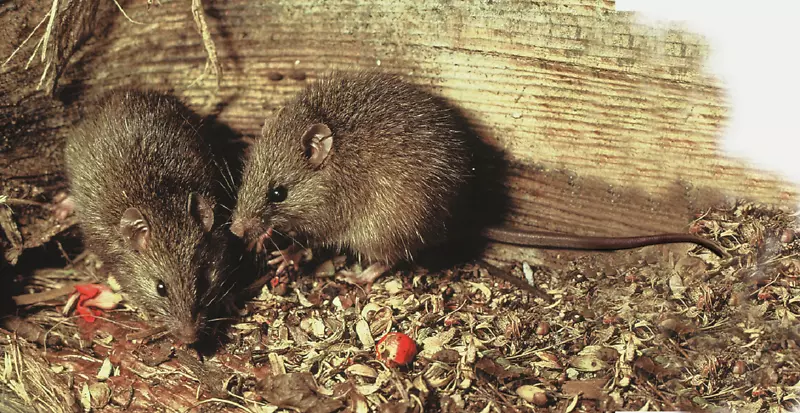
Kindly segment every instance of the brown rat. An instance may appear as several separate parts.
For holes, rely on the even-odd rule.
[[[361,72],[354,74],[335,74],[310,85],[276,115],[250,149],[230,231],[258,245],[275,233],[297,232],[312,245],[351,252],[373,264],[358,278],[365,283],[371,281],[399,260],[412,260],[417,251],[445,240],[453,210],[470,184],[474,169],[468,134],[452,109],[441,100],[397,77],[373,72]],[[687,234],[667,234],[629,238],[585,237],[520,231],[494,227],[485,229],[483,235],[491,240],[528,246],[579,249],[624,249],[662,243],[687,242],[701,244],[722,255],[724,251],[713,242]],[[284,258],[299,261],[291,255]]]
[[[65,159],[71,194],[65,202],[67,208],[74,205],[87,243],[110,267],[112,273],[132,299],[184,343],[194,343],[206,325],[208,310],[223,299],[227,273],[230,269],[229,236],[216,212],[216,206],[225,200],[220,171],[209,147],[197,131],[201,123],[177,98],[159,93],[130,90],[112,93],[103,98],[89,115],[68,137],[65,153]]]

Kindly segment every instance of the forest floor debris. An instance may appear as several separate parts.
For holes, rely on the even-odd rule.
[[[3,332],[0,341],[4,362],[1,382],[21,399],[45,406],[80,406],[98,411],[191,410],[270,412],[286,409],[305,412],[526,411],[692,410],[722,408],[753,412],[797,408],[800,395],[800,245],[796,215],[779,208],[742,202],[725,209],[711,210],[694,222],[691,231],[717,239],[734,257],[724,261],[701,248],[674,249],[657,246],[626,252],[576,254],[563,271],[520,263],[510,269],[511,275],[532,282],[546,297],[526,293],[509,282],[490,276],[483,264],[466,264],[433,274],[422,269],[397,271],[382,277],[368,290],[341,282],[331,275],[342,262],[322,264],[327,270],[266,283],[258,296],[248,300],[228,329],[215,332],[215,348],[200,355],[173,346],[166,335],[154,330],[129,307],[106,311],[92,323],[61,311],[65,298],[62,293],[29,301],[17,309],[17,321],[62,340],[45,348],[25,340],[42,341],[41,335]],[[38,268],[27,277],[16,279],[21,294],[43,293],[77,283],[103,282],[107,274],[92,254],[67,250],[72,255],[66,268]],[[401,332],[413,338],[420,352],[409,365],[391,367],[376,358],[375,343],[389,332]]]

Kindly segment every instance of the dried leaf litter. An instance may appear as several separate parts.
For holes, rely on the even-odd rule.
[[[202,356],[172,346],[167,336],[140,334],[151,327],[130,307],[104,313],[95,323],[86,323],[73,314],[62,315],[63,297],[22,307],[18,318],[44,334],[62,339],[47,350],[5,330],[2,336],[4,394],[70,412],[73,406],[100,411],[145,410],[186,411],[190,408],[227,410],[331,412],[338,411],[532,411],[687,410],[723,408],[757,412],[796,406],[800,385],[798,317],[800,313],[800,244],[794,215],[785,210],[743,202],[727,209],[713,209],[693,223],[692,231],[717,239],[734,257],[723,261],[699,248],[650,247],[635,251],[606,254],[579,254],[559,269],[519,264],[509,269],[511,275],[531,282],[543,294],[531,295],[505,281],[490,276],[482,264],[467,264],[437,273],[409,269],[382,277],[369,291],[337,281],[332,275],[343,263],[324,263],[318,276],[300,274],[289,278],[279,296],[269,282],[243,308],[227,329],[216,332],[221,345]],[[104,281],[108,275],[92,254],[81,254],[66,268],[37,270],[25,289],[27,293],[44,292],[70,283]],[[375,343],[389,332],[402,332],[413,339],[420,351],[408,366],[390,367],[376,358]]]

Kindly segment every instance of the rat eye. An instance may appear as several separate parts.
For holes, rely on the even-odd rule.
[[[167,292],[166,287],[163,281],[159,280],[156,286],[157,292],[160,296],[165,297],[167,296]]]
[[[283,186],[279,186],[269,190],[268,200],[271,202],[279,203],[285,200],[288,194],[287,189]]]

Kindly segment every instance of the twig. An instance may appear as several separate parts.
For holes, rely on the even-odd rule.
[[[37,90],[41,89],[41,87],[43,84],[47,76],[47,74],[51,65],[49,62],[45,67],[43,71],[42,75],[38,84],[37,85]],[[46,50],[46,45],[45,48]]]
[[[11,54],[4,62],[0,67],[4,67],[16,54],[30,39],[35,33],[38,29],[47,19],[51,12],[48,12],[43,18],[23,41]],[[34,50],[34,55],[36,54],[36,50]],[[40,41],[41,43],[41,38]],[[38,50],[38,45],[37,48]]]
[[[74,290],[75,282],[61,288],[49,290],[37,293],[28,294],[24,294],[12,297],[12,298],[17,306],[21,306],[41,303],[43,302],[52,300],[69,294]]]
[[[511,411],[519,413],[520,412],[506,396],[494,386],[495,383],[490,382],[484,378],[480,376],[479,381],[481,382],[501,401],[504,406],[504,411]]]
[[[25,70],[28,70],[30,66],[34,60],[36,55],[42,44],[44,37],[40,38],[35,47],[25,66]]]
[[[142,25],[146,24],[145,23],[133,20],[125,11],[117,0],[114,0],[114,2],[120,11],[126,19],[132,23]]]
[[[70,267],[74,267],[74,264],[72,260],[71,260],[66,252],[63,247],[60,241],[56,240],[56,244],[58,247],[61,254],[65,260],[66,260]]]
[[[203,40],[203,44],[208,56],[208,59],[201,78],[204,76],[210,65],[215,74],[217,82],[217,87],[219,87],[221,82],[222,72],[221,66],[218,59],[216,47],[207,24],[201,0],[192,0],[192,4],[191,8],[194,20]]]
[[[48,23],[43,39],[44,48],[42,50],[41,57],[41,61],[45,63],[46,57],[47,45],[54,26],[55,19],[58,9],[58,0],[53,0],[53,1],[49,15],[49,19]],[[48,71],[45,69],[45,73]]]

